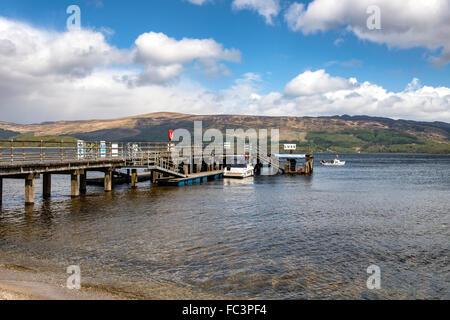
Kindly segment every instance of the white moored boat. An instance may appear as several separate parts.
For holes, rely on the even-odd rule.
[[[254,165],[250,164],[247,158],[243,156],[234,157],[229,165],[227,165],[224,171],[224,177],[227,178],[237,178],[242,179],[248,177],[250,177],[254,175]]]
[[[346,162],[344,161],[340,161],[338,158],[338,156],[336,156],[335,159],[334,159],[329,162],[322,160],[321,163],[324,166],[344,166]]]

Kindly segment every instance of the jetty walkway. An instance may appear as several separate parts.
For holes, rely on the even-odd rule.
[[[34,141],[0,140],[0,207],[2,202],[3,179],[23,179],[25,187],[25,204],[29,205],[34,203],[35,187],[35,180],[42,177],[43,183],[42,198],[51,198],[51,175],[70,175],[71,197],[78,197],[82,194],[86,194],[87,187],[87,173],[91,171],[101,172],[104,174],[103,183],[105,192],[112,191],[114,178],[125,174],[115,171],[119,169],[126,169],[131,188],[137,188],[139,176],[138,169],[144,169],[151,177],[152,182],[160,185],[179,186],[194,184],[221,178],[226,165],[226,156],[220,155],[198,160],[193,155],[191,161],[182,162],[173,160],[168,143],[116,143],[101,141],[96,142],[80,141]],[[257,166],[263,163],[267,163],[273,166],[282,173],[297,173],[289,171],[289,164],[284,168],[278,167],[269,155],[257,155]],[[311,174],[313,157],[307,154],[303,174]]]

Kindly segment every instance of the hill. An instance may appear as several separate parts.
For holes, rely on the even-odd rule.
[[[241,128],[245,129],[280,128],[280,140],[285,143],[297,143],[301,150],[316,152],[320,151],[353,152],[405,152],[450,153],[450,124],[443,122],[424,122],[364,116],[298,117],[278,117],[234,115],[194,115],[174,113],[153,113],[149,114],[116,119],[101,120],[67,121],[50,122],[28,125],[0,122],[0,138],[4,139],[16,136],[70,136],[85,140],[103,140],[120,142],[135,141],[167,141],[167,130],[172,129],[183,128],[193,131],[193,121],[203,121],[203,129],[215,128],[221,130]]]

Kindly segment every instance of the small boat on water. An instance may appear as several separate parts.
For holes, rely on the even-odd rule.
[[[345,161],[341,161],[339,160],[337,154],[335,158],[329,162],[322,160],[321,163],[324,166],[344,166],[346,162]]]
[[[227,165],[224,171],[224,178],[236,178],[241,179],[253,176],[254,174],[255,167],[251,164],[246,156],[236,156],[231,159],[231,163]]]

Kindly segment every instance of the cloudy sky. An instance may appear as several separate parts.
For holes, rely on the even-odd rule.
[[[279,0],[140,0],[116,1],[112,0],[56,1],[1,0],[0,5],[0,121],[31,123],[46,121],[120,117],[162,111],[202,114],[242,114],[304,116],[331,115],[366,115],[432,121],[450,121],[450,0],[323,0],[301,1]],[[66,9],[71,5],[78,5],[81,11],[81,28],[67,28],[67,20],[71,16]],[[367,27],[375,25],[373,5],[380,9],[380,28]]]

